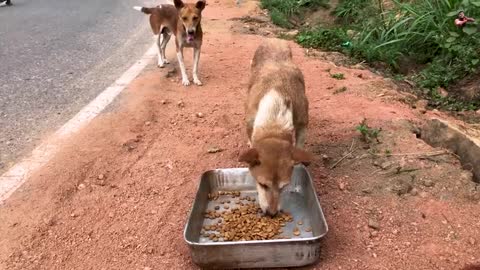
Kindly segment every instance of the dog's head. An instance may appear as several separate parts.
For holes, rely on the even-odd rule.
[[[179,21],[183,26],[185,30],[187,37],[187,42],[191,42],[194,40],[196,32],[201,20],[201,14],[206,5],[206,2],[201,0],[194,3],[185,3],[181,0],[174,0],[175,7],[177,8],[179,16]]]
[[[273,216],[279,211],[280,199],[281,190],[289,185],[294,165],[298,163],[307,163],[313,160],[313,156],[305,151],[294,147],[290,142],[283,140],[270,138],[262,140],[262,143],[240,154],[239,162],[246,162],[249,166],[250,173],[255,177],[260,206],[263,212]]]
[[[265,39],[259,46],[256,50],[253,59],[250,61],[252,69],[260,68],[264,63],[270,61],[279,62],[288,61],[286,62],[292,61],[292,54],[291,49],[287,42],[284,40],[273,38]]]

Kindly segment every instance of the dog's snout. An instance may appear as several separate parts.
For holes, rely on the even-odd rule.
[[[192,35],[196,32],[192,29],[189,29],[187,32],[188,34]]]
[[[267,209],[266,214],[272,217],[274,217],[278,212],[277,210],[271,209]]]

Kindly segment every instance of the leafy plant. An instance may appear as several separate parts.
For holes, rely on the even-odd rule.
[[[356,128],[357,131],[359,131],[362,137],[362,140],[368,143],[372,142],[374,140],[379,143],[379,136],[382,128],[378,129],[369,127],[369,126],[365,117],[359,124]]]
[[[344,80],[345,78],[344,74],[342,73],[333,73],[335,74],[330,74],[331,77],[338,80]]]

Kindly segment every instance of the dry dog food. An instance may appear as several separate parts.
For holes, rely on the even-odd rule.
[[[237,205],[230,207],[224,204],[223,208],[227,210],[223,212],[219,211],[219,207],[214,207],[214,210],[207,210],[203,216],[208,219],[219,219],[215,225],[206,225],[202,227],[201,235],[215,242],[220,241],[241,241],[258,240],[281,239],[290,238],[280,235],[284,232],[282,228],[289,222],[293,222],[293,217],[287,213],[281,213],[274,217],[269,217],[261,215],[261,210],[258,204],[255,204],[255,199],[248,196],[244,197],[240,197],[240,192],[224,191],[220,191],[215,194],[209,194],[208,197],[211,200],[218,200],[219,196],[226,195],[231,195],[237,198],[233,203]],[[222,201],[219,203],[231,203],[231,201]],[[241,202],[243,200],[248,202]]]
[[[215,241],[215,239],[223,241],[240,241],[259,240],[278,239],[283,232],[282,228],[286,222],[290,222],[294,219],[288,214],[284,214],[282,213],[273,218],[259,215],[260,209],[256,204],[251,203],[225,212],[220,215],[221,220],[217,225],[203,226],[203,236],[207,237],[211,240]],[[218,215],[213,211],[209,211],[204,215],[208,218],[212,218]]]

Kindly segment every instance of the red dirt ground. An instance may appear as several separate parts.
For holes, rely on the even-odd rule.
[[[231,0],[210,2],[203,15],[206,32],[200,71],[205,86],[183,88],[179,82],[179,73],[167,79],[167,68],[161,71],[152,65],[128,87],[114,110],[101,116],[66,144],[63,151],[33,177],[0,208],[0,269],[198,269],[190,260],[189,251],[182,234],[201,173],[212,168],[244,166],[236,161],[240,150],[246,148],[246,136],[243,125],[243,103],[249,71],[249,62],[262,37],[239,33],[235,30],[245,27],[241,21],[229,19],[255,13],[255,2],[248,2],[238,9]],[[437,112],[422,114],[421,109],[413,109],[402,101],[412,97],[398,93],[390,82],[366,70],[335,66],[332,62],[306,57],[303,49],[292,43],[295,61],[304,72],[310,104],[310,124],[306,147],[319,157],[310,167],[330,229],[325,241],[321,261],[306,269],[459,269],[465,264],[480,261],[480,231],[479,192],[470,172],[463,171],[457,159],[449,155],[426,155],[434,150],[415,136],[412,130],[430,116],[442,116]],[[366,117],[370,126],[382,128],[380,143],[363,144],[354,128]],[[351,149],[353,153],[332,169],[332,165]],[[223,148],[223,152],[210,154],[206,151],[213,146]],[[346,80],[335,80],[329,73],[343,73]],[[191,67],[191,52],[187,52],[187,67]],[[336,91],[345,86],[347,91]],[[170,59],[174,55],[170,46]]]

